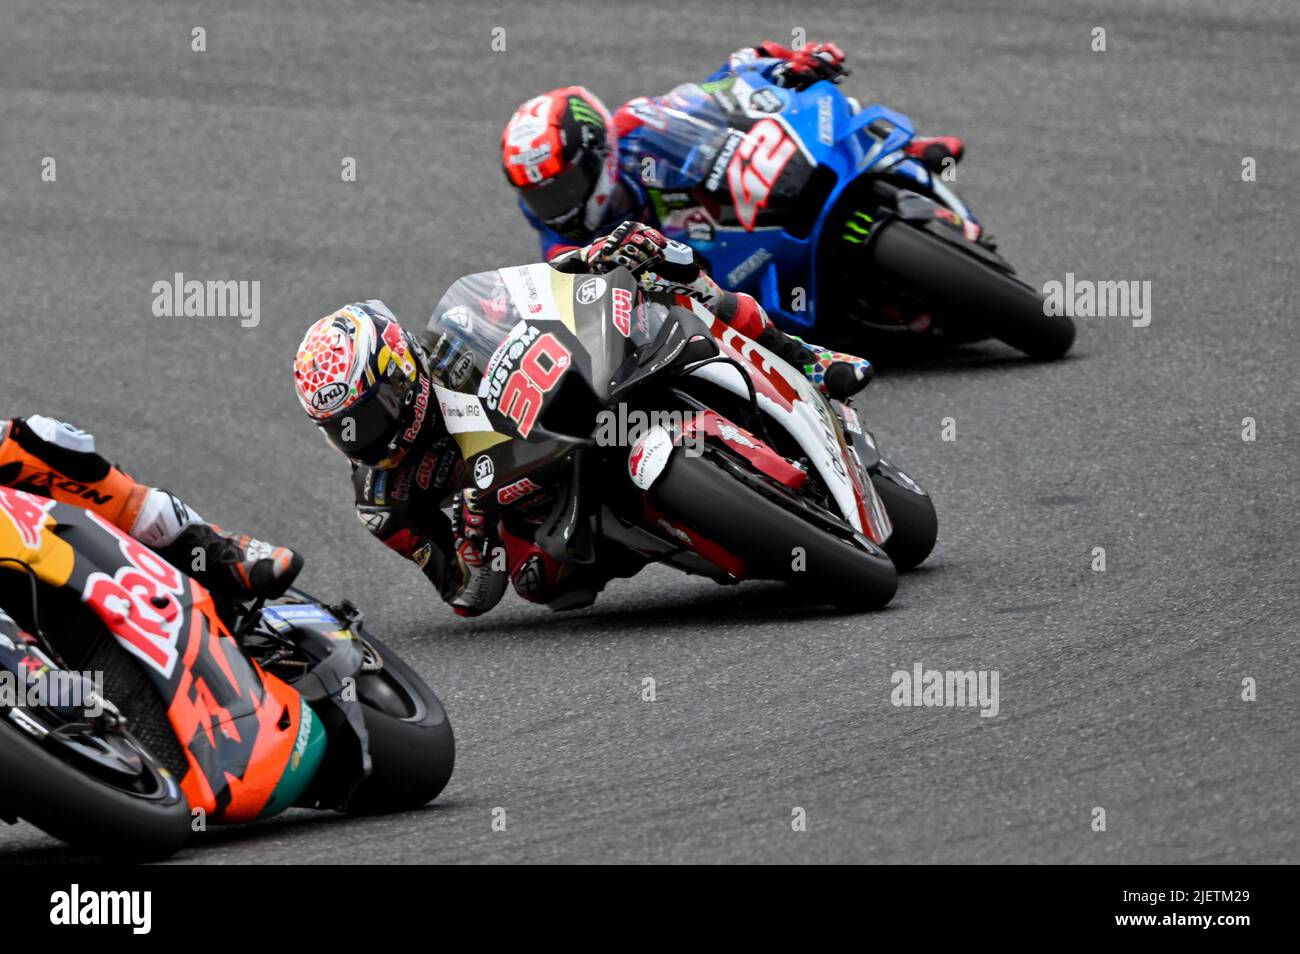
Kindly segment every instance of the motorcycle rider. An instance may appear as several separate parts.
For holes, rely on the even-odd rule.
[[[295,390],[301,406],[333,446],[352,461],[356,512],[369,531],[392,549],[418,565],[458,615],[477,616],[498,603],[510,581],[522,598],[561,610],[589,605],[610,579],[635,573],[641,565],[618,553],[603,554],[594,564],[578,566],[556,562],[531,539],[528,525],[511,519],[511,511],[526,506],[526,501],[498,510],[498,501],[474,490],[455,493],[450,521],[442,512],[442,502],[459,482],[463,467],[460,450],[441,418],[431,392],[435,377],[440,385],[451,356],[441,342],[421,341],[406,331],[381,300],[353,303],[315,322],[306,332],[294,360]],[[621,265],[633,270],[646,290],[691,295],[731,327],[782,355],[812,360],[808,374],[826,394],[843,399],[865,386],[871,374],[867,362],[827,351],[814,355],[776,329],[753,297],[722,290],[701,267],[690,248],[641,223],[626,222],[607,237],[553,259],[551,266],[569,273],[601,273]]]
[[[610,231],[630,218],[658,227],[660,223],[640,173],[641,137],[646,124],[673,97],[638,97],[621,106],[612,116],[597,97],[579,85],[549,91],[522,104],[504,128],[501,143],[504,173],[518,194],[521,212],[538,233],[547,260]],[[726,64],[705,81],[705,85],[753,70],[780,87],[799,91],[820,80],[838,81],[847,74],[842,51],[832,43],[813,43],[796,51],[772,40],[731,53]],[[964,153],[964,142],[956,137],[914,137],[904,151],[941,173],[947,160],[958,161]],[[855,112],[861,107],[850,98],[850,106]]]
[[[292,583],[302,566],[302,557],[288,548],[272,546],[247,535],[230,533],[206,521],[186,503],[168,491],[142,484],[98,454],[93,435],[72,425],[40,414],[0,421],[0,484],[91,510],[195,578],[216,595],[238,599],[279,597]]]

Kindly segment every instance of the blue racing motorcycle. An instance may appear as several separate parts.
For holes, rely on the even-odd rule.
[[[663,97],[636,99],[627,105],[642,123],[624,142],[623,162],[643,181],[665,234],[691,245],[723,286],[752,294],[785,330],[874,357],[927,344],[959,344],[994,337],[1037,359],[1059,358],[1069,350],[1076,331],[1069,316],[1047,314],[1041,293],[1018,278],[961,198],[943,182],[940,167],[905,152],[914,130],[908,117],[877,104],[861,108],[828,79],[796,91],[773,84],[757,69],[744,69],[701,84],[685,84]]]

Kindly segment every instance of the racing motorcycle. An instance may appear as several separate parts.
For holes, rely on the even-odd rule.
[[[434,388],[443,418],[464,456],[462,486],[498,506],[505,520],[561,564],[616,566],[625,576],[654,561],[725,583],[754,579],[785,581],[813,600],[849,608],[882,608],[895,594],[898,570],[914,567],[928,556],[938,532],[934,508],[923,488],[885,458],[850,404],[826,401],[803,375],[687,297],[645,293],[629,270],[620,267],[601,275],[572,275],[539,263],[474,274],[457,281],[441,299],[424,333],[436,370]]]
[[[93,512],[0,486],[0,689],[0,760],[0,816],[11,823],[21,817],[76,848],[114,859],[147,860],[166,858],[185,845],[196,822],[233,823],[267,817],[294,806],[367,813],[414,809],[436,797],[451,775],[454,759],[453,734],[442,704],[422,680],[364,626],[363,615],[353,604],[328,605],[294,588],[275,601],[219,605],[204,587]]]
[[[909,117],[877,104],[861,109],[829,79],[797,91],[779,87],[751,69],[705,84],[685,84],[659,100],[637,99],[628,105],[642,123],[623,160],[645,183],[665,235],[691,245],[723,286],[752,294],[783,329],[873,356],[995,337],[1032,357],[1049,360],[1066,354],[1076,330],[1069,316],[1045,314],[1043,295],[1018,277],[967,205],[943,180],[943,160],[927,162],[904,152],[914,133]]]

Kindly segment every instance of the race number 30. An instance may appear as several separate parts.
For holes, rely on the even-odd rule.
[[[530,347],[521,360],[520,367],[511,374],[504,386],[499,403],[500,410],[516,424],[520,437],[528,437],[536,422],[545,394],[555,386],[569,365],[571,353],[554,335],[547,333],[540,336]]]

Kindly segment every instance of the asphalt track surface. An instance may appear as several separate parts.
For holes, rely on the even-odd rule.
[[[201,837],[182,862],[1295,862],[1300,724],[1295,663],[1300,524],[1294,216],[1300,11],[1294,3],[998,2],[791,5],[653,2],[635,8],[585,3],[197,3],[38,0],[0,5],[1,414],[46,412],[81,424],[139,477],[180,492],[211,517],[307,552],[306,588],[355,600],[445,700],[459,736],[458,769],[443,797],[423,812],[363,821],[306,812]],[[848,90],[910,113],[924,133],[960,132],[970,143],[956,183],[1026,277],[1150,280],[1153,320],[1085,319],[1070,360],[1036,366],[993,344],[932,366],[885,370],[862,405],[883,446],[931,489],[942,520],[938,550],[883,613],[845,616],[798,605],[774,585],[724,587],[659,569],[613,585],[593,609],[564,616],[509,598],[487,618],[456,620],[414,569],[376,544],[351,513],[347,471],[297,410],[287,369],[308,322],[347,301],[377,295],[417,325],[459,274],[536,257],[496,166],[496,137],[514,106],[534,91],[581,81],[611,102],[708,74],[730,49],[796,28],[840,43],[856,69]],[[153,317],[151,284],[179,271],[188,278],[260,280],[261,322]],[[1001,712],[891,706],[892,672],[925,668],[998,670]],[[40,863],[75,857],[23,824],[0,830],[0,860]],[[190,51],[192,27],[207,29],[207,53]],[[357,159],[358,182],[340,181],[343,156]],[[41,182],[42,157],[56,158],[56,182]],[[492,28],[506,27],[506,51],[491,51]],[[791,831],[792,808],[806,809],[807,831]],[[1107,29],[1107,52],[1090,50],[1096,26]],[[1257,160],[1257,182],[1241,181],[1245,156]],[[642,678],[656,679],[657,701],[642,701]],[[1106,572],[1092,571],[1093,547],[1106,548]],[[1257,701],[1241,699],[1244,678],[1257,680]],[[1106,809],[1106,831],[1092,831],[1093,808]],[[1242,440],[1244,417],[1257,421],[1257,440]]]

